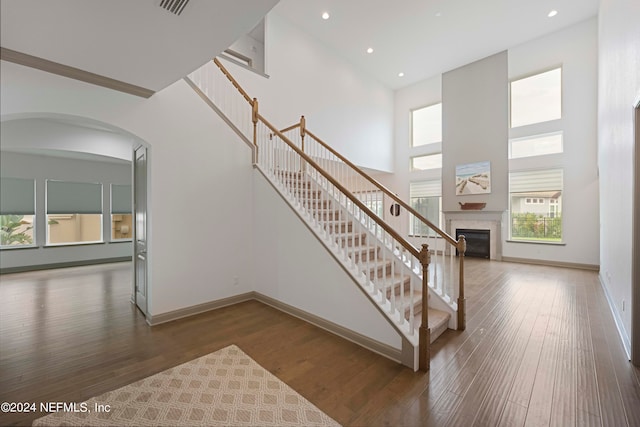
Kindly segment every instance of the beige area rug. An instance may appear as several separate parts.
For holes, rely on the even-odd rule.
[[[245,354],[235,344],[218,351],[159,373],[118,389],[93,398],[76,406],[77,412],[57,412],[35,420],[33,426],[263,426],[339,426],[336,422]],[[96,405],[109,405],[110,411],[95,411]],[[84,407],[87,411],[81,412]]]

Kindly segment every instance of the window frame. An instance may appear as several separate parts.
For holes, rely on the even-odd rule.
[[[7,245],[0,244],[0,250],[10,250],[34,248],[38,247],[37,240],[37,218],[38,220],[37,211],[37,180],[34,178],[25,178],[5,176],[0,178],[0,180],[4,180],[6,185],[6,180],[30,181],[32,188],[33,205],[32,209],[27,208],[29,212],[18,212],[19,209],[15,210],[15,204],[10,204],[13,208],[7,213],[0,213],[0,216],[23,216],[21,217],[30,216],[31,218],[31,232],[29,237],[31,238],[32,242],[27,244]],[[9,190],[6,186],[4,190]],[[2,194],[6,196],[3,190]],[[23,210],[26,207],[22,206]]]
[[[412,180],[409,184],[409,205],[419,213],[422,214],[413,204],[413,199],[438,199],[438,216],[437,221],[433,221],[428,215],[422,215],[439,228],[442,229],[443,220],[442,199],[442,178],[433,178],[429,179]],[[412,197],[412,184],[429,183],[439,183],[439,195],[432,195]],[[410,237],[415,238],[438,237],[438,234],[431,230],[425,235],[415,233],[414,215],[409,215],[409,229],[407,235]]]
[[[83,182],[52,179],[45,179],[45,243],[44,247],[52,247],[71,246],[86,245],[105,244],[104,221],[104,184],[101,182]],[[65,213],[61,212],[57,212],[49,213],[49,200],[50,194],[49,183],[51,182],[94,185],[99,186],[100,192],[100,213],[76,212],[69,212]],[[78,215],[99,215],[99,224],[100,236],[99,240],[66,242],[54,243],[50,242],[51,233],[50,228],[51,224],[50,223],[50,216],[68,217],[72,217]]]
[[[509,130],[526,128],[530,126],[537,126],[558,120],[562,120],[565,116],[564,111],[564,73],[563,64],[561,63],[546,68],[538,69],[533,72],[521,75],[517,77],[509,79],[508,90],[509,97],[508,102]],[[560,70],[560,117],[553,119],[546,120],[529,123],[516,126],[513,126],[513,98],[512,87],[513,83],[553,71],[558,69]],[[532,136],[536,134],[531,134]]]
[[[517,243],[533,243],[538,244],[561,245],[565,244],[564,216],[562,213],[562,198],[565,192],[564,175],[564,167],[550,166],[534,169],[510,170],[508,177],[508,195],[509,199],[508,222],[508,242]],[[545,212],[543,215],[537,212],[519,212],[516,214],[529,214],[542,215],[542,218],[557,219],[559,213],[560,218],[560,229],[561,235],[559,239],[529,238],[513,237],[513,230],[514,211],[513,202],[514,195],[521,194],[539,193],[557,191],[560,193],[559,198],[549,198],[556,201],[554,211],[555,215],[551,217],[551,202],[547,205],[544,197],[540,196],[530,195],[523,197],[525,205],[533,206],[542,208]],[[550,171],[556,171],[560,171],[561,180],[560,189],[543,189],[512,192],[512,174],[531,172],[532,173]],[[530,198],[532,203],[527,202]],[[534,199],[537,203],[533,203]],[[537,202],[542,201],[542,203]]]
[[[409,169],[411,172],[415,172],[435,170],[442,169],[442,152],[434,152],[436,153],[422,154],[410,156],[410,160]],[[414,167],[414,159],[419,158],[425,157],[438,156],[439,155],[440,157],[440,165],[436,167],[422,169]]]
[[[441,144],[443,139],[442,136],[442,100],[434,103],[429,104],[410,109],[410,125],[409,132],[410,136],[409,141],[409,145],[411,149],[418,149],[422,148],[427,147],[433,144]],[[428,109],[436,106],[440,106],[440,139],[437,141],[428,142],[418,145],[414,145],[414,114],[418,111]]]

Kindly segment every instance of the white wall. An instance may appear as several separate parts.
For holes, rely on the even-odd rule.
[[[58,122],[54,116],[46,119],[29,119],[4,121],[0,129],[1,137],[1,146],[3,150],[15,148],[22,149],[27,149],[35,151],[42,149],[47,150],[51,149],[64,151],[81,152],[114,158],[130,162],[132,158],[132,145],[136,142],[134,136],[115,133],[105,129],[87,128],[96,124],[68,121],[60,117]]]
[[[441,175],[441,169],[436,169],[421,171],[410,171],[410,157],[431,154],[426,147],[411,147],[411,110],[438,103],[442,101],[442,83],[441,74],[396,91],[394,99],[395,110],[394,115],[394,148],[395,152],[394,159],[394,175],[380,175],[376,177],[404,200],[409,200],[409,182],[414,181],[440,179]]]
[[[517,77],[559,65],[563,66],[564,97],[563,102],[563,127],[565,131],[565,153],[561,155],[547,156],[543,159],[519,159],[511,162],[510,166],[527,169],[534,169],[550,163],[565,168],[565,192],[563,199],[564,226],[566,246],[558,246],[503,242],[503,255],[514,258],[548,260],[591,265],[599,265],[598,210],[598,182],[596,156],[596,139],[597,29],[595,20],[588,20],[559,32],[509,49],[508,54],[509,78]],[[409,156],[426,153],[419,148],[410,149],[410,110],[435,103],[442,99],[442,83],[439,75],[395,92],[395,173],[391,175],[378,175],[378,179],[406,200],[410,181],[438,178],[440,170],[409,172]],[[506,145],[501,151],[501,162],[506,162],[507,150]],[[502,235],[508,238],[508,228],[503,228]],[[502,193],[499,197],[506,201],[506,194]],[[492,161],[492,170],[496,159],[487,159]]]
[[[1,108],[3,120],[20,117],[59,114],[88,118],[116,127],[145,141],[150,146],[149,157],[150,178],[149,185],[149,260],[150,274],[149,313],[155,315],[252,290],[252,273],[247,264],[252,256],[252,186],[251,152],[206,105],[184,81],[178,81],[147,100],[2,61],[1,66]],[[194,225],[187,222],[187,218],[196,218],[199,222]],[[238,277],[238,285],[234,286],[234,277]]]
[[[326,319],[397,349],[401,349],[402,342],[399,334],[384,318],[327,250],[315,237],[301,220],[271,186],[259,171],[254,173],[254,204],[255,256],[252,266],[256,271],[255,290],[270,297]]]
[[[613,303],[614,315],[621,321],[627,345],[632,331],[632,313],[629,308],[632,294],[632,265],[639,262],[638,258],[632,259],[632,227],[634,215],[632,193],[634,147],[632,113],[633,104],[640,99],[640,15],[640,2],[625,0],[602,0],[600,4],[598,41],[599,45],[598,64],[599,79],[598,90],[598,162],[600,173],[600,223],[601,239],[600,252],[601,262],[600,277]],[[634,346],[640,342],[637,325],[634,335]]]
[[[562,204],[564,246],[503,242],[503,256],[507,257],[546,260],[599,266],[599,237],[597,143],[597,20],[593,18],[563,30],[509,49],[509,75],[510,79],[562,66],[562,115],[560,126],[563,131],[563,144],[564,152],[560,154],[510,160],[509,165],[512,170],[560,167],[564,170]],[[508,238],[509,230],[507,222],[503,228],[503,235]],[[545,132],[544,123],[538,127],[541,134]]]
[[[103,212],[110,212],[110,184],[131,184],[131,164],[121,164],[55,157],[2,151],[0,158],[0,166],[2,170],[2,176],[30,179],[36,180],[36,219],[34,241],[37,247],[9,249],[0,250],[0,267],[4,269],[105,259],[131,257],[132,253],[132,242],[111,242],[111,222],[110,215],[104,215],[102,225],[104,243],[75,246],[58,246],[46,247],[45,179],[51,179],[75,182],[99,182],[103,184]],[[7,141],[3,139],[2,148]],[[4,122],[3,127],[8,123]],[[13,143],[17,142],[14,138]]]
[[[267,79],[226,61],[222,61],[251,97],[258,97],[261,114],[278,128],[282,129],[298,122],[302,114],[306,117],[308,129],[359,166],[391,172],[393,165],[393,92],[377,81],[361,72],[284,18],[278,15],[274,9],[265,19],[266,69]]]

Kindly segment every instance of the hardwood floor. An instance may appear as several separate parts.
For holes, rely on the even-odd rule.
[[[468,259],[467,266],[468,326],[466,332],[448,331],[434,343],[430,373],[416,373],[398,364],[261,303],[252,301],[150,328],[130,302],[131,275],[128,264],[112,264],[0,276],[0,402],[68,402],[85,400],[234,343],[250,356],[343,425],[371,426],[491,426],[568,425],[640,426],[640,370],[627,361],[595,272]],[[0,425],[28,425],[42,413],[0,413]]]

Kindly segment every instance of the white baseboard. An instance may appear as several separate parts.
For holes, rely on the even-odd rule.
[[[296,317],[374,352],[402,364],[404,358],[401,350],[375,340],[327,320],[257,292],[253,291],[246,293],[168,312],[157,315],[149,315],[146,322],[152,326],[184,318],[251,300],[255,300],[292,316]]]
[[[614,303],[614,301],[601,275],[599,273],[599,281],[604,293],[611,312],[613,316],[615,324],[622,342],[624,349],[629,360],[631,360],[631,343],[629,335],[624,328],[624,324],[620,315]]]

